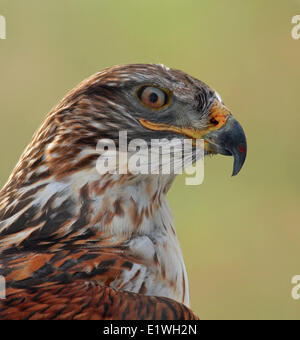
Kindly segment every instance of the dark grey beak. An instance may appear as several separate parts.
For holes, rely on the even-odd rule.
[[[212,143],[216,152],[225,155],[230,155],[234,157],[233,171],[232,176],[237,175],[240,171],[245,161],[247,153],[247,146],[246,137],[243,129],[237,120],[231,115],[230,115],[227,120],[223,127],[218,130],[209,133],[207,136]]]

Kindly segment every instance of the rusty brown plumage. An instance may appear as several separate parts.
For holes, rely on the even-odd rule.
[[[1,310],[1,319],[34,320],[198,320],[197,316],[187,307],[168,298],[147,296],[128,292],[121,292],[112,288],[101,286],[92,281],[79,281],[67,285],[63,284],[44,287],[24,292],[14,291],[10,292],[6,301],[0,302]]]

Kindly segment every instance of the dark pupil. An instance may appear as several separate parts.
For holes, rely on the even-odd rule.
[[[152,92],[149,97],[149,101],[152,103],[156,103],[158,99],[158,95],[156,93]]]

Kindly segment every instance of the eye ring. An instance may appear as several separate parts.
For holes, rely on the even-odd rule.
[[[144,86],[139,87],[136,94],[141,104],[149,108],[154,109],[160,109],[168,105],[170,100],[170,95],[169,91],[166,90],[154,85],[142,85]]]

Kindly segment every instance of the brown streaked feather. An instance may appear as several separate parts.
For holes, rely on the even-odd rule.
[[[103,287],[92,281],[79,281],[66,285],[62,284],[44,287],[38,289],[24,290],[8,290],[7,300],[0,300],[0,319],[29,320],[115,320],[198,320],[198,317],[188,308],[184,305],[167,298],[147,296],[124,291],[120,291],[107,287]]]

